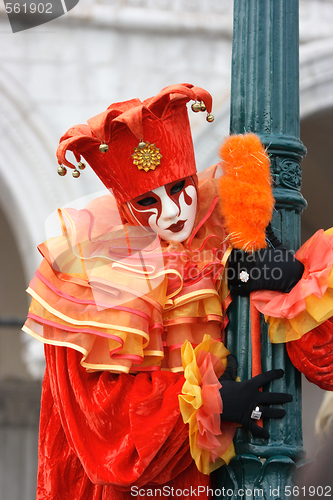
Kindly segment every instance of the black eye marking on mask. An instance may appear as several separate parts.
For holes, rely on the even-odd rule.
[[[183,189],[185,184],[185,180],[181,180],[183,181],[178,182],[172,186],[170,190],[170,194],[173,195],[179,192]]]
[[[157,199],[149,196],[142,199],[137,202],[140,205],[146,207],[154,204],[157,203]]]

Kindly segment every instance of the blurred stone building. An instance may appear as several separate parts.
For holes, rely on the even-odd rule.
[[[103,189],[103,185],[87,168],[79,179],[58,177],[55,152],[59,138],[69,127],[99,113],[111,103],[135,97],[145,99],[171,83],[188,82],[205,88],[213,94],[215,122],[208,125],[202,115],[191,115],[198,168],[202,169],[217,161],[217,147],[228,133],[232,28],[232,0],[80,0],[79,4],[67,14],[45,25],[13,34],[3,4],[0,4],[0,234],[0,500],[32,500],[35,495],[39,395],[44,364],[42,345],[20,334],[20,325],[27,313],[28,303],[25,290],[40,260],[36,245],[52,235],[53,226],[50,217],[58,207]],[[309,154],[303,163],[303,194],[310,204],[303,217],[303,240],[319,228],[333,226],[331,189],[333,182],[330,160],[333,147],[330,134],[333,129],[333,0],[300,0],[301,135]],[[305,446],[313,457],[315,446],[312,427],[316,410],[322,398],[322,391],[304,383],[304,424]]]

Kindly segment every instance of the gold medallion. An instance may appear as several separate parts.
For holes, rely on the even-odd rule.
[[[162,156],[160,153],[160,149],[155,146],[155,144],[151,144],[146,140],[144,147],[142,142],[134,149],[134,153],[132,155],[134,165],[137,165],[138,169],[147,172],[150,170],[154,170],[160,164],[160,160]]]

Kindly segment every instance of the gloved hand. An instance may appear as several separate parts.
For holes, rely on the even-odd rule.
[[[282,418],[286,413],[284,409],[274,408],[269,407],[266,405],[281,404],[292,401],[292,395],[285,393],[269,393],[259,391],[259,387],[261,387],[273,380],[282,377],[285,372],[281,369],[277,369],[268,371],[243,382],[236,382],[237,368],[238,364],[236,358],[232,355],[228,355],[228,362],[226,370],[219,380],[222,386],[220,392],[223,403],[223,410],[220,420],[239,423],[252,432],[253,436],[268,439],[269,435],[268,431],[256,425],[256,419],[250,417],[258,405],[263,418]]]
[[[269,225],[266,230],[267,240],[269,244],[268,248],[259,250],[252,253],[247,253],[241,250],[233,249],[229,257],[227,274],[228,278],[228,287],[232,294],[239,295],[247,295],[251,292],[257,290],[272,290],[284,292],[289,292],[297,283],[301,278],[304,271],[304,267],[302,263],[295,258],[282,244],[277,238]]]

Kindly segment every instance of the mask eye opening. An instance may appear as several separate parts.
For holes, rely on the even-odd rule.
[[[176,194],[181,191],[182,191],[185,185],[185,179],[183,179],[172,186],[170,190],[170,194],[172,195]]]
[[[152,196],[148,196],[136,202],[141,206],[146,207],[154,204],[157,203],[157,199]]]

